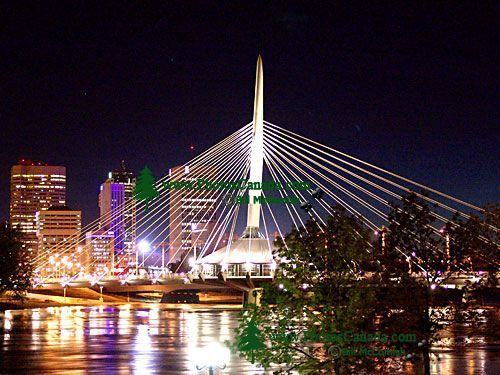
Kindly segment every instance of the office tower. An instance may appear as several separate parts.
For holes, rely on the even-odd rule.
[[[115,236],[114,232],[101,229],[95,231],[86,233],[85,248],[88,252],[90,258],[89,267],[92,272],[99,275],[107,274],[111,274],[115,268],[114,261],[115,263],[115,243],[114,245]]]
[[[133,173],[126,170],[124,163],[122,162],[122,168],[109,173],[108,178],[101,186],[99,195],[100,223],[101,229],[109,231],[114,234],[114,239],[115,255],[117,272],[121,272],[124,268],[135,266],[136,220],[136,209],[135,202],[133,198],[133,192],[135,185],[135,178]]]
[[[192,189],[180,190],[173,189],[168,191],[169,197],[169,218],[170,222],[169,231],[169,249],[168,258],[170,263],[177,263],[182,260],[184,264],[188,264],[187,257],[198,255],[201,250],[207,241],[211,233],[215,230],[216,218],[216,200],[217,192],[206,190],[193,191]],[[190,170],[189,166],[179,166],[169,169],[170,181],[190,181],[195,185],[198,178],[206,178],[217,170],[212,167],[206,167]],[[192,255],[188,254],[190,251]]]
[[[81,227],[81,211],[77,210],[73,210],[66,206],[52,206],[45,210],[37,211],[36,216],[36,232],[38,240],[37,255],[35,266],[41,276],[53,275],[59,277],[66,275],[73,275],[84,270],[87,260],[79,244]]]
[[[124,189],[123,185],[114,183],[112,179],[107,179],[101,186],[99,196],[100,220],[100,228],[102,232],[107,232],[112,233],[113,237],[114,255],[118,258],[123,254],[124,242]]]
[[[52,206],[66,205],[66,168],[61,166],[51,166],[39,163],[36,164],[28,160],[23,159],[16,165],[12,166],[11,171],[10,204],[10,224],[12,228],[18,228],[21,232],[24,244],[34,257],[36,253],[38,241],[36,231],[36,212],[45,210]]]
[[[136,227],[137,212],[134,197],[134,190],[136,182],[136,178],[133,172],[127,170],[124,160],[122,160],[120,169],[116,169],[111,172],[111,178],[115,184],[116,183],[123,185],[124,197],[126,208],[123,212],[123,253],[125,257],[123,261],[125,265],[130,266],[135,265]]]

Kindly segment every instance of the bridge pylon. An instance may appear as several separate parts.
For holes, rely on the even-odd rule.
[[[203,271],[206,276],[216,277],[220,273],[225,273],[226,278],[242,278],[244,282],[246,278],[271,278],[274,270],[274,263],[271,246],[260,230],[260,224],[261,206],[259,198],[263,191],[259,189],[248,189],[248,196],[247,223],[242,235],[239,239],[216,251],[196,261],[200,268],[204,264]],[[253,134],[250,157],[249,181],[262,185],[264,156],[264,89],[263,63],[260,54],[257,60],[253,117]]]

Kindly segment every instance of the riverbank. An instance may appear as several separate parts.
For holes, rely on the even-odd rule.
[[[29,309],[53,307],[74,306],[89,306],[98,305],[104,303],[97,300],[78,298],[49,296],[43,295],[34,295],[30,294],[21,300],[3,299],[0,300],[0,311]]]
[[[175,310],[183,310],[190,309],[203,310],[208,308],[212,309],[231,310],[240,310],[243,306],[240,304],[231,303],[226,299],[216,299],[206,295],[198,304],[170,303],[162,303],[152,300],[148,301],[146,300],[113,295],[101,294],[91,290],[76,290],[74,289],[65,296],[47,294],[29,293],[21,300],[17,300],[7,297],[0,298],[0,311],[13,310],[33,309],[53,307],[100,306],[118,306],[127,304],[133,306],[140,306],[158,304],[164,309]]]

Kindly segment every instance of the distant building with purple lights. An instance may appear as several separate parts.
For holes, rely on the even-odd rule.
[[[100,221],[100,227],[104,230],[114,233],[114,253],[116,261],[115,264],[116,271],[120,272],[127,267],[131,267],[135,266],[136,259],[135,255],[136,239],[136,205],[133,196],[133,192],[136,180],[134,174],[126,169],[123,160],[120,168],[109,172],[108,179],[101,185],[99,195]]]

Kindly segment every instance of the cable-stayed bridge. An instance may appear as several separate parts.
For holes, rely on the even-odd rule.
[[[80,232],[53,248],[50,254],[40,254],[33,261],[37,267],[34,289],[64,289],[68,287],[102,287],[110,291],[169,291],[177,289],[212,289],[227,287],[248,291],[271,279],[281,260],[276,258],[273,241],[276,236],[284,240],[290,229],[304,227],[306,221],[312,219],[321,229],[335,205],[341,205],[351,214],[360,218],[366,227],[381,239],[382,248],[392,202],[411,192],[428,203],[435,221],[430,225],[436,236],[445,238],[447,245],[439,254],[445,267],[450,264],[449,239],[443,228],[456,215],[467,220],[471,214],[482,215],[483,209],[426,185],[380,167],[264,120],[263,67],[260,55],[257,64],[253,120],[174,171],[158,179],[154,184],[155,196],[147,200],[130,199],[119,205],[120,214],[135,210],[140,213],[136,223],[137,238],[149,238],[151,243],[168,243],[168,255],[162,250],[161,258],[152,260],[153,252],[143,252],[139,242],[133,254],[114,254],[104,266],[101,257],[90,254],[92,244],[81,244]],[[467,280],[478,280],[481,276],[470,263],[459,261],[453,266],[461,273],[449,279],[448,283],[462,284]],[[102,230],[102,222],[117,222],[101,217],[82,229],[82,233],[97,232],[97,240],[105,240],[108,233],[114,230],[113,224]],[[415,274],[429,272],[416,254],[397,250]],[[184,241],[186,218],[199,224],[189,229],[193,252],[172,245]],[[124,273],[117,274],[115,265],[123,263],[122,257],[128,257],[128,263],[133,265]],[[190,270],[184,273],[176,272],[182,265],[190,264]],[[174,260],[181,260],[176,270],[169,269]],[[498,270],[495,259],[483,260]],[[205,188],[191,188],[201,181],[206,181]],[[276,185],[266,189],[266,176]],[[78,262],[82,254],[89,254],[86,262]],[[200,249],[195,245],[205,235]],[[110,211],[104,216],[117,214]],[[242,221],[246,223],[241,231]]]

